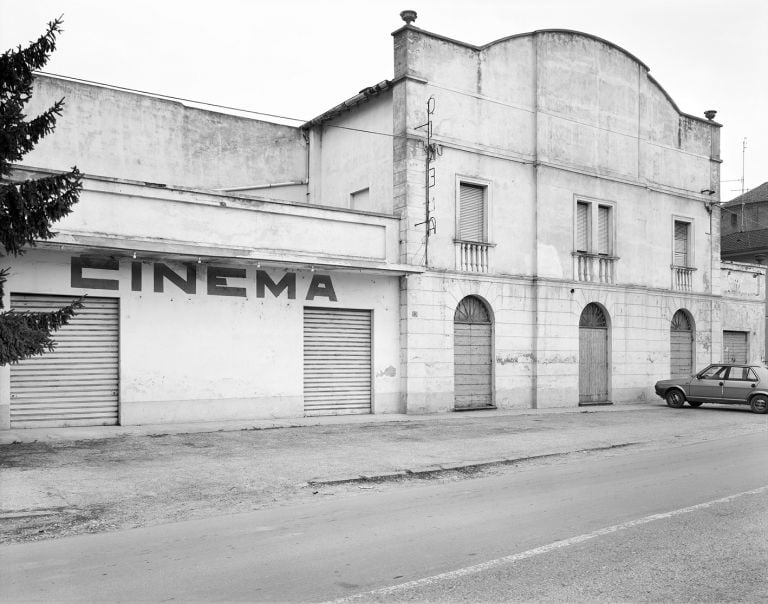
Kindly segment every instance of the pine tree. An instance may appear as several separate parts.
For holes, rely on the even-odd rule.
[[[0,56],[0,246],[0,256],[9,255],[15,257],[23,254],[25,246],[35,246],[36,240],[48,240],[56,235],[50,229],[53,223],[70,213],[72,206],[77,202],[83,176],[74,166],[70,172],[22,181],[12,179],[13,163],[18,162],[45,136],[53,131],[57,116],[61,115],[64,99],[60,100],[43,113],[29,120],[25,120],[24,107],[31,98],[34,72],[44,66],[55,49],[56,35],[61,32],[62,17],[49,23],[46,33],[27,47],[8,50]],[[68,322],[83,304],[78,300],[70,305],[52,312],[17,312],[13,310],[0,313],[0,366],[54,350],[55,344],[51,334]],[[3,287],[9,275],[9,268],[0,270],[0,309],[3,308]]]

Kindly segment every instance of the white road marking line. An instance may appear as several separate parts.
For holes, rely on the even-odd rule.
[[[372,596],[381,596],[416,587],[423,587],[443,581],[481,572],[526,559],[558,549],[584,542],[605,535],[628,529],[652,522],[708,508],[720,504],[729,502],[744,496],[759,494],[768,491],[768,485],[731,495],[718,499],[663,513],[655,514],[607,527],[588,533],[551,543],[540,547],[459,569],[387,587],[377,589],[348,596],[331,601],[334,604],[350,602]]]

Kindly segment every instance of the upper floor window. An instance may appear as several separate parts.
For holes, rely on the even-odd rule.
[[[575,202],[574,233],[574,278],[580,281],[596,281],[606,283],[615,283],[615,249],[614,205],[609,202],[592,201],[579,199]]]
[[[596,254],[606,256],[614,256],[614,250],[613,205],[579,200],[576,204],[575,247],[576,252]]]
[[[366,210],[370,209],[370,192],[369,188],[365,188],[352,193],[351,192],[350,199],[350,208],[353,209]]]
[[[462,271],[488,273],[492,271],[492,249],[495,245],[490,242],[490,183],[456,175],[456,268]]]
[[[686,221],[678,220],[674,220],[674,250],[673,265],[680,267],[687,267],[691,266],[691,254],[690,239],[691,223]]]
[[[487,232],[487,186],[483,186],[461,182],[459,198],[459,240],[473,242],[487,242]]]

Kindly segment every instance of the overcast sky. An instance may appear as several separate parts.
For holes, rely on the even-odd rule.
[[[362,88],[393,76],[392,32],[403,24],[398,13],[406,7],[418,11],[417,27],[476,45],[513,34],[546,28],[574,29],[602,37],[626,49],[644,62],[683,112],[702,116],[705,109],[717,109],[717,121],[723,123],[721,146],[723,181],[722,200],[730,199],[741,193],[742,141],[747,138],[745,177],[747,190],[768,180],[768,2],[764,0],[403,0],[215,0],[134,0],[120,3],[106,0],[0,0],[0,51],[30,41],[42,33],[48,20],[63,14],[66,28],[45,71],[121,86],[308,120],[358,92]]]

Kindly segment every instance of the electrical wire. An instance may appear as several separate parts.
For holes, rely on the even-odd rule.
[[[307,123],[311,120],[252,110],[221,104],[158,93],[81,78],[41,71],[37,73],[73,81],[159,98],[208,107],[271,118],[296,122],[303,124]],[[333,128],[387,137],[395,139],[413,139],[412,135],[402,135],[326,123],[322,125],[327,128]],[[468,92],[431,83],[430,85],[453,93],[478,99],[478,95]],[[503,101],[482,96],[484,100],[518,109],[522,108]],[[556,117],[582,125],[589,125],[569,117],[540,112],[546,115]],[[650,144],[655,144],[634,134],[616,133],[640,141],[644,140]],[[591,125],[597,129],[612,132],[616,132],[603,127]]]
[[[157,93],[91,80],[47,72],[39,71],[40,74],[88,84],[96,85],[112,89],[141,94],[157,98],[159,98],[220,109],[290,121],[299,122],[303,125],[311,120],[263,112],[204,101],[200,101],[192,99],[159,93]],[[339,125],[325,124],[325,127],[329,127],[376,135],[385,136],[392,138],[408,138],[407,135],[401,135]]]

